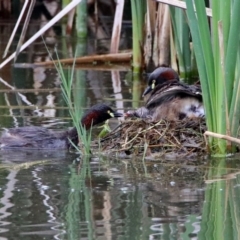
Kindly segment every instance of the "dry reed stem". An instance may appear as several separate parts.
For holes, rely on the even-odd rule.
[[[43,27],[36,33],[26,42],[22,45],[19,52],[23,51],[25,49],[31,44],[38,38],[41,36],[51,27],[59,20],[70,11],[79,4],[82,0],[74,0],[71,2],[62,10],[52,19]],[[0,64],[0,69],[1,69],[16,56],[16,52],[14,52],[4,61]]]
[[[90,63],[94,65],[101,63],[119,63],[126,62],[130,63],[130,62],[132,58],[132,52],[124,52],[122,53],[115,53],[109,54],[93,55],[85,56],[81,57],[64,59],[51,61],[37,62],[34,63],[35,66],[45,66],[57,64],[61,63],[62,64],[68,64],[72,65],[73,63],[78,64],[88,64]]]
[[[206,136],[209,136],[221,139],[225,139],[225,140],[239,144],[240,144],[240,139],[225,135],[212,132],[208,131],[207,130],[204,134],[204,137],[207,144],[207,140]]]

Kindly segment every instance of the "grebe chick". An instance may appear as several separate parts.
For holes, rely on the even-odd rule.
[[[23,148],[46,149],[67,149],[71,147],[71,141],[77,145],[78,143],[78,136],[77,131],[75,127],[71,129],[66,131],[56,132],[43,127],[29,126],[31,127],[23,127],[6,129],[3,133],[0,139],[0,147],[4,149],[11,148]],[[81,120],[81,124],[87,131],[92,126],[114,117],[122,117],[122,114],[114,111],[108,106],[104,104],[98,104],[91,107],[84,115]]]
[[[169,67],[164,67],[162,66],[157,68],[149,75],[148,80],[148,86],[145,90],[143,94],[143,96],[144,96],[151,92],[156,86],[164,83],[168,81],[174,80],[179,81],[179,76],[176,71]]]
[[[144,107],[142,107],[134,111],[129,111],[124,115],[127,117],[131,117],[133,116],[141,118],[145,118],[149,119],[153,121],[158,121],[161,119],[165,119],[170,121],[174,121],[181,120],[185,118],[189,118],[204,117],[204,111],[201,92],[197,91],[199,88],[194,89],[194,87],[187,85],[176,80],[169,81],[169,80],[164,83],[156,86],[149,97]]]

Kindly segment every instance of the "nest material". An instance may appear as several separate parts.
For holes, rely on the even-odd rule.
[[[142,155],[151,156],[155,155],[160,156],[167,154],[176,156],[189,156],[206,154],[205,142],[204,139],[203,134],[206,130],[205,119],[198,119],[173,122],[162,120],[158,122],[152,122],[138,119],[136,120],[129,120],[122,123],[114,130],[101,140],[101,144],[102,150],[109,153],[114,152],[124,153],[128,155],[133,154],[137,156]]]

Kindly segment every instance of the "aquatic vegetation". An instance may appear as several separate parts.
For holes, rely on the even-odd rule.
[[[144,0],[131,0],[132,19],[132,23],[133,33],[132,32],[133,38],[133,64],[132,62],[133,67],[133,71],[137,73],[138,72],[142,69],[143,63],[143,59],[142,55],[143,53],[142,49],[144,38],[144,24],[146,8],[146,1]]]
[[[89,130],[86,130],[86,128],[80,124],[79,124],[83,114],[82,110],[79,108],[78,104],[75,104],[73,100],[73,93],[72,88],[74,77],[74,68],[75,64],[72,65],[72,67],[70,71],[68,69],[67,73],[67,75],[63,68],[63,67],[59,61],[59,64],[55,63],[55,67],[57,70],[62,82],[61,87],[62,93],[66,103],[69,109],[69,112],[73,122],[74,127],[76,127],[78,135],[81,140],[83,144],[82,147],[82,151],[86,154],[90,154],[91,140],[92,127],[91,126]],[[78,146],[74,145],[74,147],[78,150],[80,150]]]
[[[192,37],[193,45],[196,57],[197,64],[199,72],[206,115],[207,126],[209,131],[236,137],[238,133],[240,114],[240,103],[239,99],[240,91],[240,83],[239,78],[240,74],[239,63],[240,59],[238,53],[240,52],[239,43],[240,32],[238,27],[240,19],[239,10],[240,12],[240,2],[236,1],[220,2],[216,0],[212,1],[212,17],[210,26],[206,13],[204,1],[186,0],[187,8],[187,15]],[[209,138],[209,143],[213,152],[220,153],[224,153],[232,150],[231,142],[220,139]]]

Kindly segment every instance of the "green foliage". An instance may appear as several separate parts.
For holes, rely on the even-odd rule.
[[[195,67],[194,61],[192,61],[192,56],[194,56],[193,51],[191,48],[190,42],[189,41],[190,31],[185,12],[181,9],[176,8],[174,7],[170,7],[171,21],[172,25],[172,29],[174,46],[171,46],[171,50],[175,48],[178,61],[179,71],[180,71],[180,75],[184,77],[184,79],[189,79],[189,78]],[[175,58],[175,55],[171,57]]]
[[[87,6],[87,2],[86,0],[82,0],[78,5],[76,9],[77,9],[76,24],[77,36],[81,38],[86,38],[87,36]]]
[[[108,120],[107,120],[104,125],[103,124],[100,128],[102,129],[100,133],[99,132],[98,137],[99,139],[105,137],[109,132],[110,134],[111,130],[108,124]]]
[[[73,99],[72,88],[74,76],[74,71],[75,61],[74,63],[71,70],[69,71],[68,69],[67,74],[66,74],[60,62],[58,60],[58,64],[55,64],[55,67],[57,70],[62,82],[61,88],[64,99],[66,101],[67,107],[68,105],[70,115],[73,121],[74,126],[77,130],[78,135],[84,146],[83,152],[86,154],[90,154],[91,138],[91,133],[92,127],[88,132],[85,128],[81,123],[82,113],[81,109],[79,108],[78,104],[76,104],[72,101]],[[74,146],[75,148],[79,150],[78,146]]]
[[[131,0],[132,20],[132,28],[133,34],[132,32],[133,40],[133,71],[135,72],[139,72],[142,66],[142,56],[143,50],[142,52],[144,38],[143,35],[144,23],[145,19],[146,7],[146,1],[144,0]]]
[[[187,15],[193,42],[194,49],[203,93],[204,104],[206,113],[208,130],[211,131],[236,137],[239,125],[240,113],[239,109],[240,107],[239,94],[240,96],[239,79],[240,74],[239,69],[239,39],[240,31],[239,27],[240,17],[240,1],[231,0],[227,1],[212,0],[212,10],[213,16],[210,24],[206,14],[204,1],[194,0],[186,0],[187,8]],[[210,146],[216,146],[215,151],[219,153],[225,153],[230,146],[223,140],[219,140],[210,139]]]

